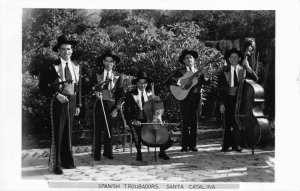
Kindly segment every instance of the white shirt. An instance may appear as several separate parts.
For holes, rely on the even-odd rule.
[[[112,71],[111,70],[107,71],[108,70],[104,69],[103,81],[105,81],[107,77],[108,74],[108,78],[111,79],[112,79]]]
[[[148,97],[146,92],[144,89],[143,93],[139,88],[138,90],[138,94],[139,98],[141,98],[141,94],[143,94],[144,100],[145,102],[148,101]],[[140,101],[142,101],[141,99]]]
[[[186,66],[187,71],[192,71],[194,73],[197,71],[195,67],[188,67]]]
[[[186,70],[188,71],[192,71],[194,73],[198,71],[195,67],[187,67],[186,65]],[[180,86],[181,84],[181,79],[180,79],[177,81],[177,85]],[[205,80],[207,81],[209,78],[204,77]]]
[[[108,75],[108,79],[111,79],[110,83],[109,81],[108,89],[111,90],[113,89],[115,85],[113,79],[114,75],[113,77],[112,70],[107,71],[107,70],[104,69],[103,80],[104,82],[106,79]]]
[[[64,81],[66,80],[65,78],[65,74],[64,70],[65,72],[66,63],[67,61],[66,61],[61,58],[60,57],[61,63],[61,64],[59,68],[58,73],[61,79]],[[74,72],[73,63],[70,61],[68,61],[68,65],[69,69],[70,70],[73,82],[71,83],[76,83],[77,79],[76,80]]]
[[[237,75],[237,66],[235,67],[231,66],[231,82],[230,87],[234,87],[234,73],[235,71]],[[237,80],[239,80],[238,77]]]
[[[148,97],[146,91],[144,90],[143,92],[139,89],[138,88],[138,92],[139,106],[142,111],[142,105],[141,94],[142,96],[143,94],[144,102],[148,101]]]

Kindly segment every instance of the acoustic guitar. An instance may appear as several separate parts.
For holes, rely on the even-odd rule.
[[[194,73],[191,71],[186,72],[183,76],[178,79],[189,79],[193,82],[189,85],[182,86],[170,85],[170,90],[172,94],[177,100],[181,100],[185,99],[192,87],[193,88],[198,82],[198,80],[197,75],[203,70],[198,70],[198,71]]]
[[[210,65],[205,67],[199,68],[199,70],[198,71],[194,73],[191,71],[186,72],[183,76],[178,79],[190,79],[192,83],[188,85],[183,86],[171,85],[170,86],[170,90],[173,96],[178,100],[182,100],[186,98],[189,92],[198,82],[198,74],[200,73]],[[220,67],[218,68],[213,70],[210,74],[210,76],[217,75],[225,70],[228,67]]]

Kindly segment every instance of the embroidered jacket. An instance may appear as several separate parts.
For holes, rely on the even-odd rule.
[[[125,95],[124,113],[125,118],[128,125],[132,125],[130,124],[135,120],[139,120],[139,116],[142,111],[140,107],[140,100],[138,97],[138,92],[137,88],[131,91],[127,92],[126,97]],[[146,92],[146,93],[148,97],[148,101],[150,99],[149,97],[153,94],[149,91]]]
[[[218,88],[219,86],[218,93],[218,98],[221,103],[223,103],[226,96],[230,94],[231,75],[231,69],[229,66],[227,70],[226,70],[219,76],[218,81]],[[252,73],[250,73],[246,70],[244,70],[244,67],[239,65],[237,67],[237,76],[239,83],[243,78],[250,79],[251,79],[257,82],[258,78],[255,72],[253,70]],[[244,72],[245,71],[247,72]]]
[[[115,101],[115,105],[121,106],[119,105],[121,105],[124,94],[123,84],[123,80],[122,75],[116,72],[117,71],[112,71],[112,77],[111,75],[113,87],[110,91],[111,95],[109,95],[110,97],[104,99],[108,100],[112,100]],[[95,72],[92,76],[90,82],[92,87],[94,87],[100,83],[104,82],[104,69],[103,69],[99,72]],[[95,91],[105,91],[99,87],[95,87],[97,88],[93,89]]]
[[[60,66],[61,62],[59,58],[58,60],[56,60],[52,63],[46,64],[42,69],[39,78],[39,87],[43,94],[44,93],[46,96],[51,97],[56,96],[56,94],[61,92],[62,90],[63,85],[54,85],[54,83],[61,82],[62,80],[55,68],[55,66]],[[80,66],[72,61],[75,75],[75,89],[74,93],[76,94],[76,107],[80,107],[82,106],[81,97],[81,70]]]

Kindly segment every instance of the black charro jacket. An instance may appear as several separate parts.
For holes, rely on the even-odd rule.
[[[39,80],[39,88],[44,95],[51,98],[57,94],[55,93],[60,93],[61,91],[61,86],[53,85],[51,84],[58,82],[59,82],[60,78],[57,72],[56,73],[55,65],[57,66],[61,64],[61,62],[59,58],[52,63],[49,63],[45,65],[42,69],[40,73]],[[81,68],[79,65],[72,61],[73,65],[78,81],[75,85],[76,101],[76,107],[80,107],[82,106],[81,97],[81,80],[82,82],[81,75]]]
[[[112,89],[113,95],[113,97],[115,101],[115,106],[120,106],[122,102],[124,95],[123,78],[122,74],[118,73],[117,72],[113,70],[112,72],[114,76],[114,78],[113,80],[115,84],[114,88]],[[104,69],[102,69],[98,72],[95,72],[91,77],[90,81],[90,85],[92,88],[95,87],[96,84],[103,82],[103,77]],[[92,90],[94,90],[93,88]]]

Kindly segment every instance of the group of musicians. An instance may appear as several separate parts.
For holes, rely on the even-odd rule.
[[[96,97],[93,110],[93,131],[92,154],[95,161],[101,161],[101,143],[104,143],[103,156],[109,159],[113,159],[112,146],[112,137],[111,132],[112,122],[121,108],[122,99],[125,95],[124,106],[124,114],[126,122],[130,127],[132,135],[137,151],[136,161],[143,161],[142,157],[141,146],[144,142],[141,135],[142,124],[148,120],[144,110],[144,104],[150,100],[160,101],[160,97],[155,95],[150,89],[150,84],[154,81],[144,72],[140,72],[131,83],[135,88],[124,95],[123,82],[122,75],[118,73],[114,70],[114,66],[120,62],[120,58],[113,51],[109,50],[104,52],[99,58],[97,64],[101,70],[95,72],[90,80],[93,94]],[[40,90],[51,98],[50,106],[52,137],[49,161],[49,170],[57,174],[63,174],[63,169],[70,169],[75,168],[72,150],[72,125],[73,117],[79,114],[81,105],[81,70],[80,66],[71,60],[73,47],[78,43],[65,34],[57,38],[57,43],[52,50],[58,53],[59,59],[53,63],[48,64],[41,71],[39,84]],[[197,112],[200,99],[201,86],[210,83],[211,71],[208,69],[204,69],[199,72],[195,66],[195,61],[198,57],[198,53],[193,50],[184,49],[181,54],[178,61],[182,64],[182,67],[175,71],[173,75],[168,78],[166,85],[171,86],[175,86],[185,90],[186,87],[191,87],[188,92],[185,98],[180,100],[180,111],[182,119],[182,135],[181,152],[186,152],[188,151],[197,152]],[[234,151],[241,152],[241,149],[237,143],[235,136],[237,130],[237,126],[234,119],[234,110],[236,99],[236,93],[239,82],[245,77],[257,80],[257,76],[250,66],[247,60],[239,50],[232,49],[226,52],[225,57],[226,61],[230,67],[223,71],[219,78],[219,88],[220,112],[225,114],[225,128],[222,147],[222,152],[228,152],[230,147]],[[169,160],[170,158],[165,151],[172,146],[172,142],[170,138],[164,144],[160,145],[159,158],[165,160]],[[193,79],[183,77],[188,73],[194,74],[197,73],[195,85]]]

